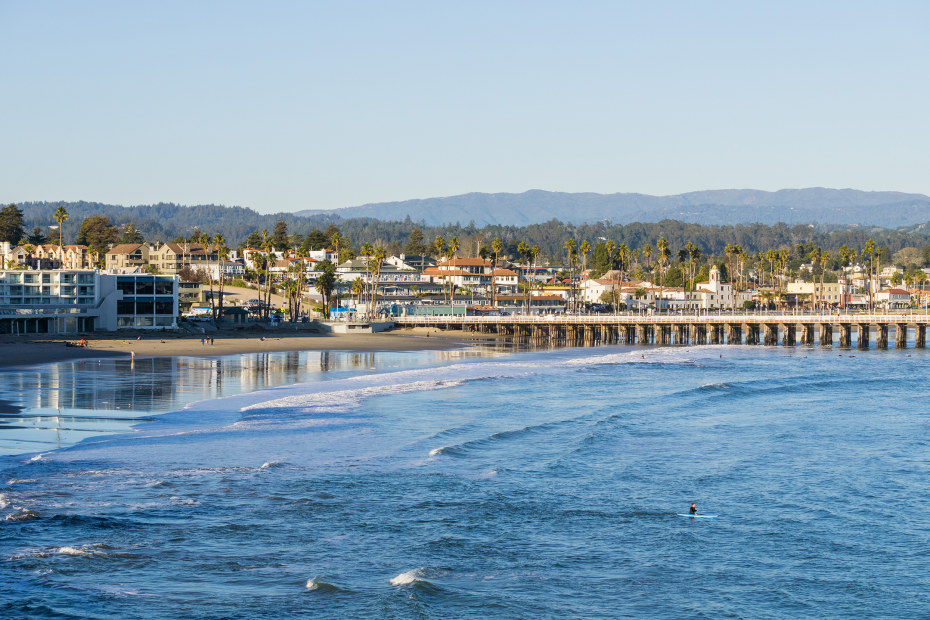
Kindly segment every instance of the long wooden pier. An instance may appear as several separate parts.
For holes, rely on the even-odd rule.
[[[759,344],[773,346],[811,345],[868,348],[873,338],[877,349],[888,349],[889,334],[893,332],[895,348],[906,348],[911,339],[915,348],[924,348],[926,344],[926,329],[930,322],[930,315],[914,313],[878,314],[723,314],[685,315],[579,315],[507,316],[406,316],[393,319],[397,327],[423,327],[507,336],[519,342],[573,346],[622,343],[631,344],[693,345],[702,344]]]

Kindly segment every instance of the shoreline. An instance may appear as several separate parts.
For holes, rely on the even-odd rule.
[[[421,328],[406,328],[401,331],[382,332],[369,334],[343,334],[299,332],[285,333],[270,331],[244,333],[240,332],[217,332],[203,336],[181,333],[155,333],[93,334],[84,348],[67,346],[66,342],[77,342],[81,339],[62,338],[58,335],[44,337],[36,335],[0,338],[0,369],[23,367],[84,359],[170,357],[216,357],[240,354],[286,351],[355,351],[359,352],[447,350],[484,345],[500,344],[503,340],[486,335]]]

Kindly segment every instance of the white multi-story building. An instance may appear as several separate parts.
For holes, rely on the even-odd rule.
[[[733,290],[732,284],[721,281],[719,269],[714,267],[709,271],[709,281],[696,283],[694,291],[688,291],[681,288],[667,288],[662,291],[662,306],[670,309],[691,310],[726,309],[741,308],[744,302],[752,299],[752,294]]]
[[[95,270],[1,270],[0,275],[0,333],[16,334],[60,333],[65,334],[98,331],[113,331],[124,328],[175,328],[178,314],[178,278],[174,276],[139,274],[122,275],[101,273]]]

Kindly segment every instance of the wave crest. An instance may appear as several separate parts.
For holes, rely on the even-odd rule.
[[[320,577],[313,577],[306,582],[305,588],[307,591],[326,592],[338,592],[342,589]]]

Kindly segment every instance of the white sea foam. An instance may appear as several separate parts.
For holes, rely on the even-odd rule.
[[[12,478],[7,481],[7,484],[10,485],[20,484],[35,483],[37,479],[20,479]]]
[[[26,508],[22,508],[13,513],[6,515],[4,520],[9,521],[18,522],[31,520],[39,517],[39,513],[35,511]]]
[[[266,462],[261,465],[261,469],[277,468],[281,467],[281,463],[274,461],[270,461]]]
[[[308,412],[318,411],[323,412],[346,411],[356,407],[362,400],[374,396],[435,390],[458,386],[462,384],[464,380],[444,379],[415,381],[410,383],[387,385],[375,385],[353,389],[293,395],[246,407],[243,411],[252,411],[273,408],[299,408]]]
[[[39,461],[43,459],[43,455],[41,454],[39,454],[29,459],[29,462],[34,462]]]
[[[196,499],[180,497],[176,496],[172,496],[168,500],[178,505],[191,506],[198,506],[202,504]]]
[[[603,364],[635,363],[645,361],[655,363],[694,363],[694,359],[706,356],[708,347],[692,347],[686,350],[671,348],[622,350],[615,353],[574,355],[561,359],[541,361],[513,359],[452,364],[445,366],[359,375],[342,379],[286,386],[266,390],[260,397],[267,398],[272,395],[287,394],[276,398],[251,403],[240,410],[250,414],[248,419],[235,424],[253,426],[266,410],[269,417],[279,418],[282,409],[291,409],[295,414],[332,413],[347,412],[357,408],[362,401],[371,397],[452,388],[470,381],[501,379],[564,373],[567,368],[580,369]],[[714,351],[721,350],[718,344]]]
[[[109,555],[101,549],[111,549],[112,547],[104,543],[94,543],[85,545],[69,546],[64,546],[57,549],[56,553],[63,555],[86,557],[97,556],[104,556]]]
[[[75,547],[69,546],[58,548],[57,553],[62,555],[77,556],[91,556],[95,554],[93,552]]]
[[[423,569],[417,568],[400,574],[389,580],[389,584],[396,586],[412,585],[416,583],[426,582],[423,578]]]
[[[6,508],[10,505],[10,501],[8,495],[4,493],[0,493],[0,509],[2,509]]]
[[[312,591],[326,589],[331,589],[332,586],[324,581],[323,581],[318,578],[311,578],[306,583],[305,587],[308,591]]]

